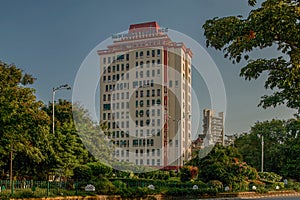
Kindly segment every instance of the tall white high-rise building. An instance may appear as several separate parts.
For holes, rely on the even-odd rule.
[[[217,144],[217,143],[220,144],[224,145],[224,139],[225,135],[224,130],[224,113],[222,112],[220,112],[216,115],[215,115],[213,110],[208,109],[204,109],[203,112],[203,133],[205,136],[204,142],[204,146],[207,146]]]
[[[184,161],[188,160],[191,155],[191,121],[190,117],[191,113],[191,62],[192,52],[182,42],[173,42],[168,35],[168,29],[162,28],[155,22],[146,22],[148,23],[135,24],[131,24],[127,33],[113,35],[114,42],[105,49],[97,50],[100,57],[100,69],[101,74],[100,83],[100,115],[101,123],[106,123],[111,133],[109,139],[115,144],[114,157],[120,161],[126,161],[134,163],[137,165],[174,168],[183,165]]]

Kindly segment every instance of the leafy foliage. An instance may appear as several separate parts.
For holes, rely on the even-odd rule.
[[[273,172],[259,172],[258,174],[261,180],[265,180],[273,182],[277,182],[281,181],[282,178],[283,177]]]
[[[295,178],[300,180],[299,167],[298,163],[300,162],[299,158],[300,148],[300,142],[299,138],[300,128],[300,119],[291,119],[287,121],[274,119],[274,120],[262,122],[257,122],[251,129],[250,133],[246,133],[242,135],[235,141],[235,145],[238,149],[242,156],[245,161],[259,170],[261,166],[261,135],[265,136],[264,137],[264,171],[273,172],[280,174],[286,177]]]
[[[24,73],[14,65],[10,65],[2,62],[0,62],[0,106],[1,110],[0,115],[0,157],[3,165],[8,162],[9,152],[13,155],[12,159],[18,164],[20,164],[15,172],[16,174],[29,172],[28,166],[33,164],[37,166],[40,163],[47,159],[45,146],[49,146],[49,141],[48,126],[50,121],[48,115],[40,109],[43,105],[41,101],[37,101],[33,89],[26,86],[28,84],[32,84],[34,80],[32,76]],[[8,164],[4,168],[8,169]],[[32,171],[37,170],[34,167]],[[51,147],[48,148],[51,152]]]
[[[203,181],[207,182],[211,180],[216,180],[220,181],[224,184],[231,185],[234,183],[238,183],[247,180],[256,179],[258,176],[257,171],[253,168],[245,163],[246,162],[241,161],[241,155],[236,151],[238,150],[230,146],[224,147],[220,145],[216,145],[208,155],[208,156],[201,159],[197,158],[193,159],[190,164],[194,164],[197,163],[198,168],[201,170],[198,176]]]
[[[243,58],[248,61],[247,65],[241,69],[240,77],[242,76],[247,80],[258,79],[263,73],[267,73],[267,79],[265,83],[265,88],[274,90],[273,94],[263,96],[259,105],[265,108],[282,104],[286,104],[288,107],[296,109],[300,113],[300,39],[300,14],[299,1],[289,0],[266,0],[259,8],[253,9],[245,19],[240,16],[230,16],[222,18],[216,18],[207,20],[203,27],[205,30],[206,44],[218,50],[223,50],[224,56],[236,63],[240,62]],[[278,51],[285,55],[277,58],[265,59],[266,58],[250,59],[249,53],[255,50],[267,48],[273,46],[277,46]],[[256,0],[249,0],[248,3],[252,6],[256,5]]]

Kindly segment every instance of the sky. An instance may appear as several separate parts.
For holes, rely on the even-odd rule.
[[[152,21],[157,21],[159,25],[185,34],[201,45],[212,59],[218,68],[224,83],[226,94],[224,101],[226,105],[226,113],[225,126],[227,135],[246,132],[258,121],[270,120],[274,118],[281,119],[291,118],[296,111],[282,106],[275,108],[264,109],[257,106],[262,95],[270,93],[264,89],[265,76],[250,82],[239,76],[240,69],[246,63],[233,64],[223,57],[223,53],[211,48],[206,48],[205,43],[204,31],[202,27],[206,20],[216,17],[235,15],[247,16],[252,7],[248,6],[247,0],[189,0],[185,1],[179,0],[166,0],[162,1],[156,0],[147,1],[135,0],[116,0],[112,1],[106,0],[90,0],[86,1],[78,0],[0,0],[0,60],[9,63],[13,63],[37,79],[33,86],[36,90],[37,99],[47,103],[52,99],[52,88],[66,83],[73,86],[76,76],[82,63],[89,53],[100,43],[115,34],[127,30],[130,24]],[[207,87],[201,76],[194,73],[192,85],[199,99],[199,111],[211,106]],[[277,57],[278,53],[273,49],[268,49],[264,51],[253,52],[252,57]],[[55,98],[72,100],[72,91],[58,91]],[[200,134],[202,129],[200,128],[194,135]]]

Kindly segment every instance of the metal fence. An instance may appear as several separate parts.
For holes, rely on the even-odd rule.
[[[77,183],[71,182],[65,182],[49,181],[45,181],[25,180],[15,180],[10,183],[10,180],[0,180],[0,192],[9,191],[13,194],[17,191],[24,190],[30,190],[34,193],[37,189],[39,193],[44,193],[44,196],[49,196],[50,193],[56,193],[63,190],[74,190],[76,193],[78,189],[77,187]]]

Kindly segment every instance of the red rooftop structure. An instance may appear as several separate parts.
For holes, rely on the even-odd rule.
[[[136,24],[131,24],[129,28],[129,33],[138,32],[147,31],[152,30],[158,32],[158,31],[160,27],[157,22],[153,21],[154,22],[148,22]]]

